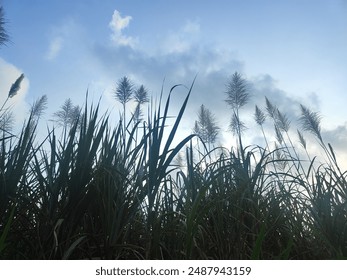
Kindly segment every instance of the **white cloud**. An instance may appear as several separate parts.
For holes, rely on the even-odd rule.
[[[46,59],[51,60],[52,60],[57,57],[63,46],[63,41],[64,41],[62,37],[59,36],[54,38],[53,39],[50,43],[49,48],[46,54]]]
[[[133,18],[130,16],[124,16],[126,17],[122,18],[119,11],[115,10],[112,17],[112,21],[110,22],[110,26],[112,29],[120,32],[121,30],[125,28],[129,25],[130,21]]]
[[[164,87],[166,88],[178,83],[182,83],[189,86],[194,77],[198,73],[197,79],[194,85],[193,91],[183,119],[181,128],[186,134],[191,132],[198,108],[201,104],[205,104],[215,115],[222,129],[220,140],[226,147],[232,145],[233,138],[228,130],[228,126],[230,119],[230,111],[224,101],[225,97],[225,85],[233,71],[244,73],[245,67],[244,63],[233,50],[210,43],[204,43],[201,37],[202,33],[198,22],[189,21],[176,31],[168,34],[155,41],[156,45],[151,51],[144,48],[135,50],[130,48],[110,48],[104,45],[97,45],[95,53],[105,70],[103,74],[111,80],[126,75],[132,78],[136,84],[144,83],[147,88],[155,94],[159,92],[164,77],[166,77]],[[242,111],[242,119],[249,129],[245,133],[249,144],[266,145],[257,141],[262,141],[261,132],[253,120],[254,108],[255,104],[264,110],[265,106],[265,95],[274,105],[279,106],[279,110],[287,115],[292,122],[291,131],[291,138],[297,140],[296,130],[299,126],[297,122],[299,110],[299,104],[309,104],[319,111],[320,101],[316,93],[311,93],[305,98],[296,97],[279,87],[278,82],[269,74],[248,78],[251,87],[252,97],[250,103]],[[170,105],[174,112],[178,111],[182,103],[180,88],[176,89]],[[123,35],[122,31],[129,25],[130,20],[118,22],[114,20],[114,32],[118,31],[119,38]],[[271,139],[275,139],[273,123],[268,120],[265,126],[266,133]],[[313,142],[311,146],[315,155],[318,146]],[[125,19],[116,13],[115,18]],[[341,133],[345,131],[346,125],[343,129],[339,128]],[[340,144],[347,139],[341,137]],[[343,150],[337,146],[338,152]],[[114,100],[110,93],[110,100]]]
[[[183,27],[176,32],[173,32],[166,37],[162,44],[162,52],[165,54],[184,53],[189,52],[192,48],[197,42],[199,38],[200,32],[200,24],[196,22],[188,21]]]
[[[109,24],[109,26],[112,30],[111,39],[116,45],[123,46],[128,46],[133,48],[136,45],[137,39],[123,34],[123,29],[125,29],[129,24],[133,17],[129,16],[122,17],[119,11],[115,10],[113,14],[112,19]]]
[[[82,46],[81,41],[85,40],[84,35],[84,28],[76,22],[74,18],[63,18],[60,24],[50,27],[48,38],[48,44],[46,52],[44,54],[44,58],[48,60],[54,60],[57,56],[61,55],[64,50],[67,53],[71,53],[78,45],[79,53],[83,53],[82,49],[86,42]]]

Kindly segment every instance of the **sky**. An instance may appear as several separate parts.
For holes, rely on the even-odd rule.
[[[345,109],[347,102],[347,0],[341,0],[242,0],[171,0],[161,1],[125,0],[121,1],[111,0],[0,0],[5,12],[6,28],[11,40],[7,45],[0,47],[0,104],[6,99],[10,86],[21,73],[26,74],[21,90],[10,102],[18,123],[22,122],[34,101],[43,95],[48,96],[48,108],[43,120],[48,122],[68,97],[75,104],[83,105],[87,89],[90,99],[101,100],[102,106],[118,117],[120,106],[113,96],[117,81],[124,76],[129,77],[136,86],[143,84],[155,99],[163,88],[166,94],[174,84],[183,84],[189,87],[197,76],[180,131],[182,135],[191,133],[200,104],[204,104],[215,116],[221,131],[218,141],[223,145],[231,145],[233,136],[228,129],[231,114],[226,102],[226,85],[234,71],[240,72],[249,83],[252,99],[246,107],[242,108],[241,116],[249,130],[245,132],[250,141],[262,141],[258,129],[252,120],[255,104],[264,109],[266,96],[291,119],[294,133],[300,103],[322,115],[322,137],[337,150],[342,161],[347,162],[345,144],[347,140],[347,121]],[[187,92],[183,86],[175,91],[172,100],[171,113],[176,116]]]

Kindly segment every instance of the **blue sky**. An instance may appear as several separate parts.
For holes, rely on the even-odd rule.
[[[0,49],[0,101],[4,100],[10,86],[22,71],[26,76],[21,94],[13,98],[13,107],[17,112],[18,119],[23,118],[32,103],[43,94],[47,94],[49,107],[45,119],[51,119],[52,113],[59,109],[65,99],[70,98],[76,104],[82,104],[87,89],[96,100],[102,95],[103,106],[113,108],[117,112],[119,107],[112,94],[118,79],[126,75],[137,85],[144,84],[152,95],[158,95],[165,77],[165,90],[180,82],[189,86],[193,79],[198,74],[182,129],[187,132],[191,130],[199,106],[203,103],[215,114],[223,133],[219,141],[227,144],[232,135],[228,131],[229,111],[225,101],[225,85],[234,71],[242,73],[252,86],[253,99],[243,113],[245,120],[251,122],[255,103],[264,108],[265,95],[292,118],[297,118],[298,104],[302,103],[322,115],[323,132],[327,141],[332,142],[338,150],[342,150],[347,140],[347,123],[345,109],[347,102],[347,0],[293,0],[289,1],[267,0],[215,0],[211,1],[185,0],[150,1],[136,0],[119,1],[111,0],[31,0],[0,0],[4,8],[7,22],[6,27],[11,38],[11,43]],[[179,90],[173,101],[173,113],[183,99],[184,90]],[[252,140],[258,139],[256,135],[251,133]],[[246,124],[251,130],[254,124]]]

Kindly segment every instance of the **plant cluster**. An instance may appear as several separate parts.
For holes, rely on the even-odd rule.
[[[213,114],[202,104],[192,133],[176,144],[174,140],[191,93],[191,87],[171,127],[168,126],[168,112],[172,93],[178,85],[172,87],[163,108],[161,104],[162,94],[157,108],[151,108],[145,121],[140,107],[149,101],[146,87],[135,88],[127,76],[119,80],[114,95],[123,106],[123,113],[118,124],[114,128],[109,121],[109,115],[100,115],[99,105],[88,105],[87,98],[84,107],[75,106],[69,98],[54,116],[56,128],[48,129],[46,137],[42,142],[36,142],[37,126],[47,104],[47,97],[43,96],[32,105],[28,118],[18,136],[12,133],[13,114],[7,102],[17,94],[24,78],[24,73],[14,82],[0,110],[0,259],[341,259],[347,257],[347,173],[341,171],[332,146],[324,142],[321,132],[319,114],[302,105],[300,121],[302,130],[297,130],[300,147],[294,145],[288,117],[266,98],[265,111],[256,105],[254,117],[265,140],[266,146],[244,146],[243,137],[246,127],[241,119],[242,107],[250,101],[250,95],[246,80],[238,73],[234,73],[227,85],[226,100],[231,109],[230,128],[237,140],[237,147],[230,149],[214,146],[219,129]],[[326,163],[320,164],[309,153],[303,131],[312,133],[326,156]],[[9,38],[4,28],[5,21],[2,7],[0,7],[0,46],[5,44]],[[273,123],[276,142],[272,146],[263,126],[268,118]],[[126,122],[126,104],[131,100],[136,101],[136,107],[129,122]],[[306,151],[305,161],[300,157],[299,147]],[[193,139],[198,139],[202,145],[193,146]],[[174,164],[178,157],[180,165]]]
[[[320,131],[318,114],[303,106],[300,120],[303,130],[312,132],[327,155],[327,164],[318,165],[313,157],[307,165],[303,163],[289,133],[290,121],[267,98],[265,112],[256,106],[255,119],[266,140],[266,147],[242,145],[241,107],[249,101],[243,78],[237,73],[232,76],[227,92],[227,102],[232,108],[231,128],[238,141],[237,147],[230,150],[223,147],[201,149],[193,145],[194,134],[189,135],[174,146],[174,139],[191,93],[190,89],[171,127],[167,123],[171,95],[177,86],[172,88],[164,105],[152,109],[144,122],[134,117],[124,127],[126,98],[121,99],[120,82],[115,96],[124,107],[123,117],[115,128],[110,125],[108,115],[100,115],[99,106],[85,103],[84,107],[76,107],[68,100],[56,116],[62,120],[63,131],[61,136],[58,128],[49,129],[44,141],[37,143],[35,139],[37,123],[47,100],[43,97],[35,104],[19,136],[4,132],[0,139],[0,256],[4,259],[334,259],[347,257],[347,191],[346,172],[340,172],[332,146],[325,144]],[[277,138],[276,147],[271,147],[262,126],[268,117],[273,121]],[[175,165],[175,159],[183,150],[184,166]],[[302,131],[298,130],[300,143],[306,150],[306,142]],[[147,101],[140,87],[136,99]],[[200,113],[210,112],[203,108]]]

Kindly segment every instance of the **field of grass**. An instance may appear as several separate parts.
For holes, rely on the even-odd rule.
[[[190,96],[191,87],[172,125],[167,125],[171,90],[166,101],[156,108],[152,108],[144,121],[129,120],[127,124],[121,121],[115,126],[109,122],[109,116],[99,113],[99,106],[86,103],[72,125],[57,129],[49,129],[44,141],[36,141],[36,129],[39,119],[34,108],[18,136],[2,128],[0,138],[0,258],[5,259],[343,259],[347,257],[347,174],[340,170],[332,147],[324,142],[320,133],[319,115],[301,105],[301,116],[302,131],[298,130],[301,147],[295,145],[289,133],[289,120],[267,99],[265,112],[256,107],[255,118],[261,134],[265,117],[274,123],[274,132],[277,137],[277,145],[272,148],[268,143],[265,148],[257,145],[244,147],[243,143],[239,107],[234,112],[234,133],[238,145],[230,149],[223,147],[208,148],[200,141],[199,149],[195,144],[199,140],[197,135],[189,135],[176,145],[174,139]],[[307,151],[303,131],[311,131],[326,156],[326,163],[319,163],[309,153],[301,160],[298,151]],[[6,115],[2,108],[1,119]],[[264,133],[265,140],[270,137]],[[178,155],[181,159],[178,165]]]

